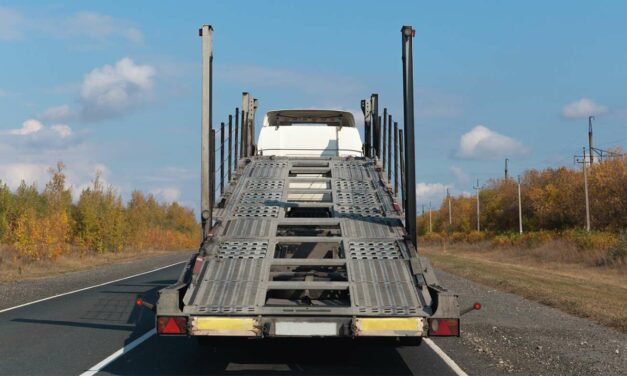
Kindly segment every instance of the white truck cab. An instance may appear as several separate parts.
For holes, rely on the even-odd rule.
[[[264,116],[263,125],[258,139],[257,150],[260,155],[268,156],[329,157],[336,156],[363,156],[361,139],[358,131],[355,126],[355,121],[351,112],[331,110],[293,109],[287,110],[270,111]]]

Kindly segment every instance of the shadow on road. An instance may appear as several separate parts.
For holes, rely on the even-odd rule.
[[[93,298],[81,306],[73,306],[68,315],[66,320],[58,320],[43,318],[13,318],[12,322],[40,325],[64,326],[78,329],[82,328],[95,329],[107,331],[127,331],[128,335],[119,347],[126,345],[153,328],[154,328],[154,314],[148,310],[135,305],[135,299],[140,296],[145,300],[151,302],[156,301],[158,291],[163,288],[175,282],[175,280],[156,280],[139,284],[129,284],[121,283],[108,285],[106,290],[98,290]],[[107,333],[98,334],[104,338],[108,337]]]
[[[297,341],[275,342],[243,340],[240,344],[217,347],[209,345],[201,345],[196,340],[183,337],[179,338],[167,337],[154,337],[105,368],[104,372],[117,375],[156,374],[177,374],[182,375],[201,374],[224,375],[278,375],[293,374],[316,375],[349,375],[382,374],[408,375],[412,373],[394,347],[369,345],[361,345],[350,342]]]

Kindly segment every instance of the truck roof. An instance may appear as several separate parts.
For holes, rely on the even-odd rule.
[[[327,109],[287,109],[283,110],[278,110],[270,111],[264,116],[263,127],[274,126],[288,126],[296,124],[302,125],[305,124],[325,124],[329,126],[350,127],[355,127],[355,122],[353,114],[346,111]]]

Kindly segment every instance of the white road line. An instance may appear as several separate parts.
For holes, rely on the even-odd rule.
[[[429,338],[424,338],[423,340],[437,355],[441,357],[448,366],[459,376],[468,376],[466,372],[461,369],[438,345]]]
[[[23,307],[38,303],[52,299],[75,293],[99,287],[109,284],[132,278],[150,273],[164,269],[187,262],[186,260],[161,267],[144,272],[125,277],[118,279],[87,287],[55,295],[26,303],[16,306],[0,310],[0,313],[2,313],[17,309]]]
[[[86,371],[79,375],[81,376],[90,376],[94,375],[121,356],[129,352],[136,347],[156,334],[156,330],[154,328],[144,334],[130,343],[116,351],[112,354],[97,364],[93,366]]]

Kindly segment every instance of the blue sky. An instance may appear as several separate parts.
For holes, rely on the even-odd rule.
[[[278,2],[153,2],[15,2],[0,2],[0,177],[14,187],[22,179],[44,183],[47,169],[61,159],[66,164],[70,182],[77,190],[89,183],[97,170],[126,197],[134,188],[153,193],[163,201],[178,200],[197,209],[199,200],[200,40],[196,31],[204,22],[214,26],[214,124],[219,124],[241,101],[241,91],[249,91],[260,100],[261,113],[273,108],[312,107],[342,108],[359,114],[359,101],[374,92],[400,121],[402,113],[400,27],[407,23],[417,29],[414,44],[418,202],[439,201],[449,186],[453,193],[472,192],[472,182],[501,176],[504,158],[509,157],[512,176],[525,169],[572,164],[572,157],[587,141],[587,115],[596,115],[595,138],[598,147],[624,146],[627,142],[627,48],[626,3],[617,1],[591,2],[429,2]]]

